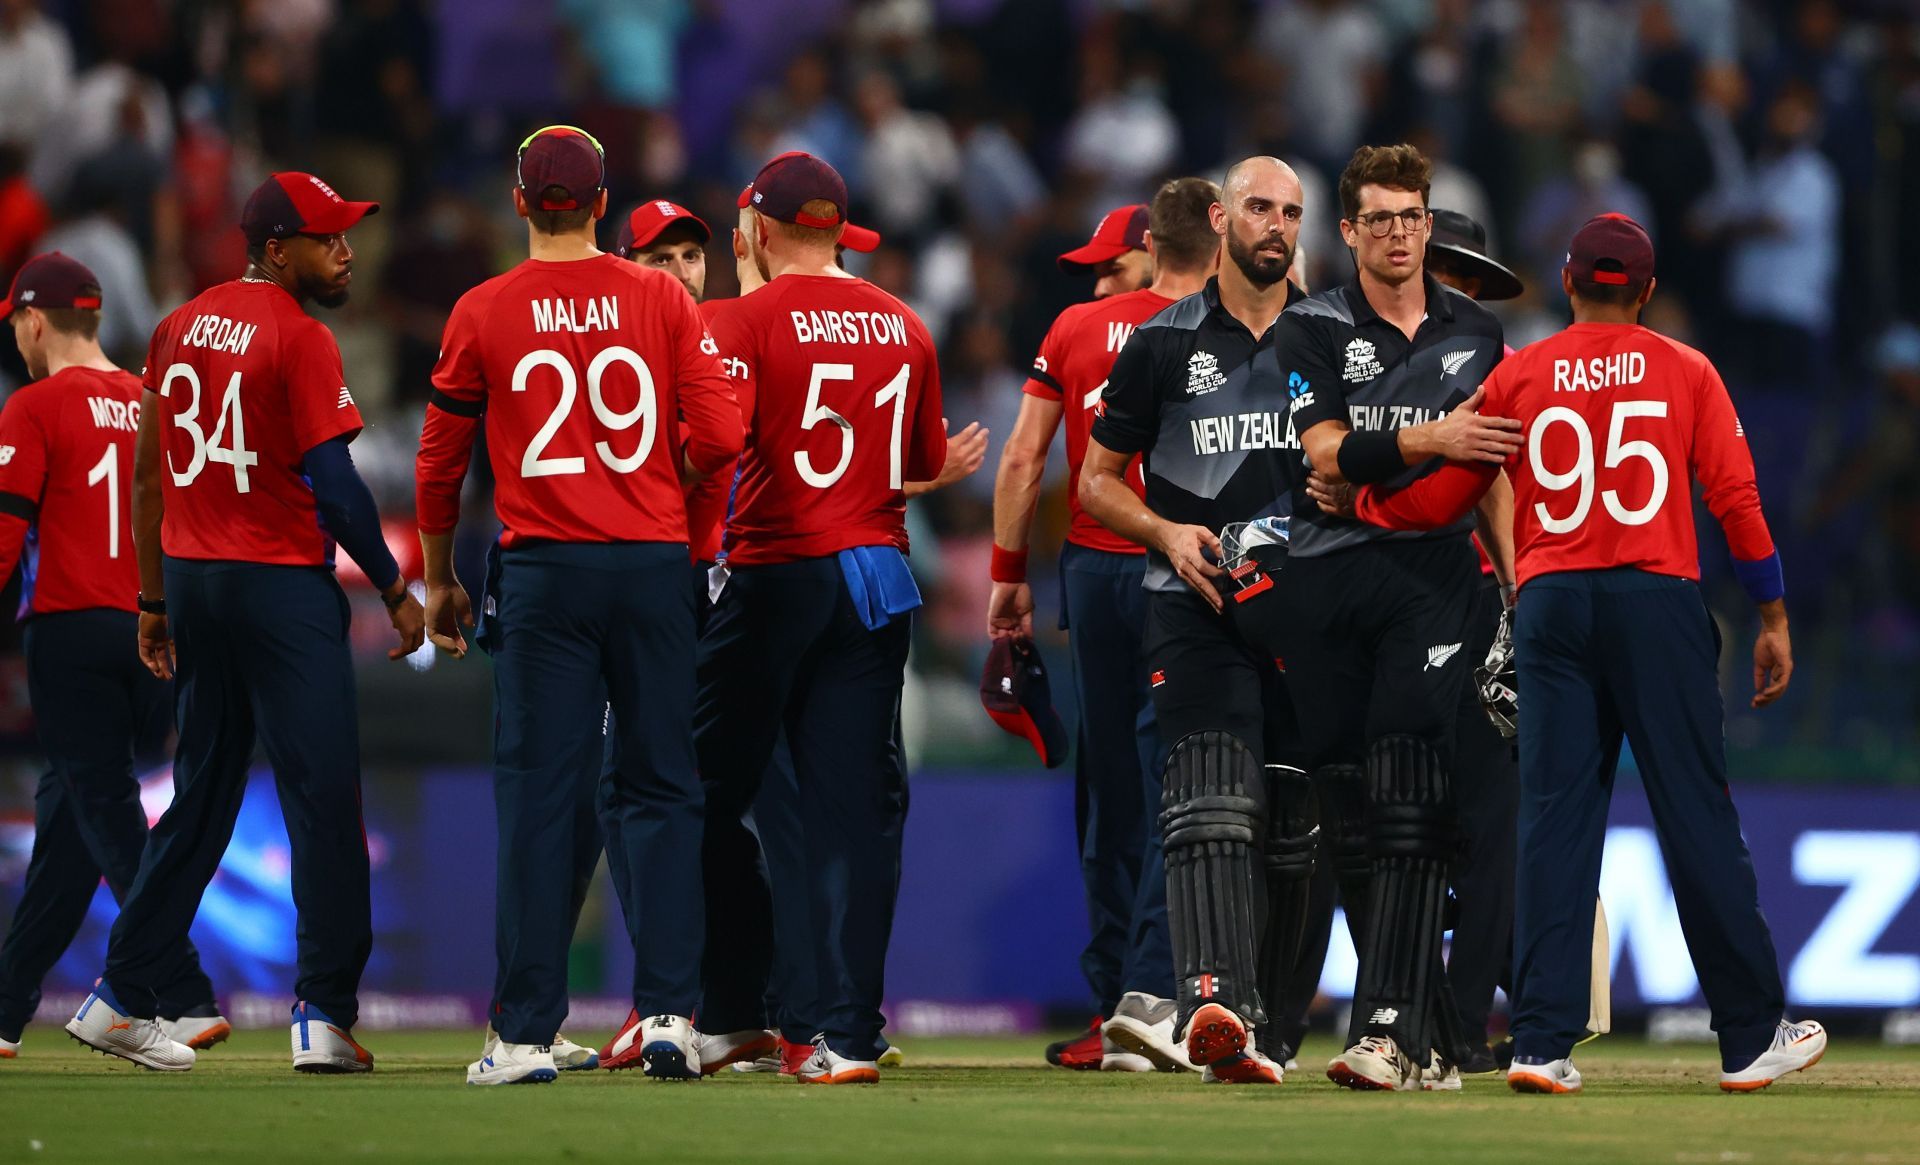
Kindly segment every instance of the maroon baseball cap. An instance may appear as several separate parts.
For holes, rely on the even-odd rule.
[[[1026,641],[1004,638],[993,641],[982,675],[980,688],[982,702],[990,718],[1005,731],[1028,740],[1046,768],[1056,768],[1068,758],[1069,737],[1061,719],[1053,705],[1047,673],[1036,646]]]
[[[314,175],[302,172],[279,172],[271,175],[251,194],[243,210],[240,225],[248,243],[258,246],[273,238],[285,238],[296,234],[329,235],[344,232],[358,223],[362,218],[379,210],[379,202],[345,201],[326,183]]]
[[[1575,280],[1606,285],[1623,286],[1642,284],[1654,274],[1654,251],[1650,236],[1640,224],[1624,214],[1606,213],[1588,220],[1575,234],[1569,246],[1566,267]]]
[[[17,272],[4,302],[0,304],[0,320],[6,319],[17,308],[34,307],[44,309],[100,309],[102,301],[99,281],[87,267],[65,254],[55,251],[33,257]]]
[[[570,210],[591,204],[605,185],[604,151],[597,140],[583,130],[567,125],[550,125],[535,131],[523,141],[518,152],[516,168],[518,185],[530,207],[546,210]],[[556,186],[565,192],[563,196],[546,197],[545,192]]]
[[[817,229],[830,229],[845,224],[848,197],[844,179],[831,165],[813,155],[799,151],[789,151],[770,160],[740,194],[737,204],[740,208],[750,207],[776,220]],[[825,200],[836,208],[832,218],[822,218],[805,214],[801,209],[807,201]]]
[[[1145,204],[1134,204],[1113,209],[1103,218],[1088,243],[1060,255],[1057,260],[1062,269],[1070,271],[1082,270],[1114,259],[1132,250],[1145,250],[1150,208]]]
[[[694,228],[698,242],[704,245],[711,240],[712,230],[702,219],[685,208],[668,200],[660,199],[644,202],[633,208],[622,222],[615,247],[615,253],[622,257],[630,257],[632,251],[650,246],[667,227],[677,222],[686,222]]]

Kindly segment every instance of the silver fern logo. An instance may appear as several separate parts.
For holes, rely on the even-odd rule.
[[[1471,359],[1474,354],[1472,350],[1462,350],[1446,354],[1441,360],[1443,371],[1443,377],[1457,374],[1464,365]]]

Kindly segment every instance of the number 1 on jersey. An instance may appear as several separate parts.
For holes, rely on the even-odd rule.
[[[110,444],[97,464],[91,469],[87,478],[87,485],[94,486],[104,480],[107,486],[109,517],[109,559],[119,558],[119,493],[117,463],[118,447]]]
[[[820,401],[822,386],[829,381],[850,381],[854,379],[854,366],[842,363],[816,363],[812,367],[807,396],[800,426],[803,431],[811,430],[821,421],[830,421],[840,429],[841,447],[838,462],[824,473],[815,468],[807,450],[798,450],[793,455],[796,471],[805,483],[815,488],[826,489],[838,482],[852,463],[855,441],[854,427],[848,419]],[[903,488],[903,431],[907,387],[911,374],[911,366],[903,363],[896,375],[874,395],[874,408],[883,408],[890,400],[893,404],[889,456],[889,487],[896,490]]]

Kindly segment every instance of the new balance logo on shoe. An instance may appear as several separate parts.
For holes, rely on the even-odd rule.
[[[1368,1023],[1390,1025],[1397,1022],[1399,1014],[1397,1009],[1389,1007],[1385,1008],[1379,1008],[1373,1011]]]
[[[1462,647],[1461,642],[1448,645],[1437,645],[1429,648],[1427,663],[1423,671],[1443,667]]]

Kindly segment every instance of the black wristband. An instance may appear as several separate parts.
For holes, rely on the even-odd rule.
[[[1396,432],[1355,431],[1347,434],[1340,446],[1336,458],[1341,475],[1349,482],[1357,486],[1387,481],[1405,471],[1407,466],[1398,446]]]
[[[160,616],[165,616],[167,612],[166,599],[149,599],[142,595],[137,595],[137,608],[141,613]]]
[[[404,604],[409,595],[409,591],[403,586],[397,594],[390,598],[384,592],[380,596],[381,600],[389,613],[396,611]]]

